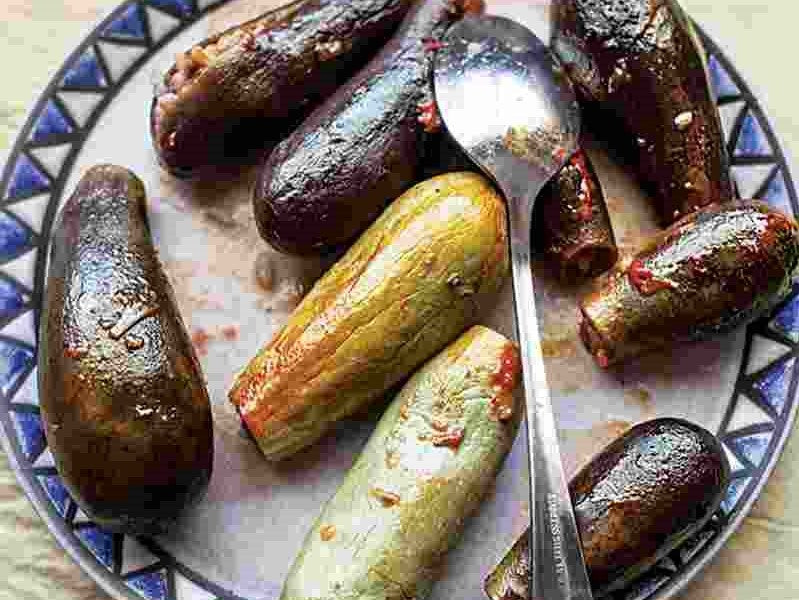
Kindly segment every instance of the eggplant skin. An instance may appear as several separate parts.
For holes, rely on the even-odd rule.
[[[729,482],[730,468],[721,445],[711,433],[696,425],[680,419],[666,418],[638,424],[599,453],[571,480],[569,488],[589,576],[597,598],[623,588],[701,529],[718,509]],[[530,571],[529,533],[525,533],[517,542],[498,567],[486,580],[486,591],[491,600],[527,600]]]
[[[618,252],[612,227],[600,181],[588,156],[584,151],[579,150],[552,180],[543,189],[536,203],[534,245],[541,249],[561,281],[568,283],[575,283],[597,276],[611,268],[617,262]]]
[[[481,175],[454,172],[422,182],[398,198],[320,280],[293,313],[283,330],[241,372],[228,395],[267,459],[284,459],[316,441],[336,422],[378,398],[476,321],[481,306],[492,300],[509,270],[506,210],[501,197]]]
[[[377,51],[390,36],[412,4],[413,0],[296,0],[291,3],[203,41],[178,56],[178,61],[167,72],[151,106],[150,125],[155,150],[163,167],[178,177],[205,177],[217,174],[220,166],[248,161],[253,150],[270,149],[293,130],[312,109],[328,96]]]
[[[503,336],[480,325],[469,330],[415,374],[391,403],[355,464],[310,531],[284,585],[282,600],[393,600],[427,597],[448,551],[455,544],[466,518],[476,510],[495,478],[515,438],[521,411],[512,394],[520,376],[518,348]],[[503,419],[496,416],[499,406],[506,408]]]
[[[293,254],[309,254],[329,252],[350,242],[374,220],[388,203],[420,179],[425,144],[437,131],[435,114],[428,123],[421,114],[426,104],[434,111],[431,75],[433,52],[430,45],[467,12],[479,12],[482,4],[461,0],[420,0],[411,10],[394,36],[376,57],[309,116],[298,129],[276,147],[264,164],[253,197],[254,214],[262,237],[276,249]]]
[[[733,196],[727,151],[707,71],[705,52],[687,15],[675,0],[566,0],[556,4],[553,46],[585,102],[603,113],[591,121],[607,125],[599,128],[613,146],[636,153],[638,177],[654,198],[662,223],[668,225],[702,206],[731,200]]]
[[[792,287],[799,262],[799,228],[792,218],[758,201],[736,202],[708,207],[686,217],[652,239],[630,263],[621,264],[597,290],[580,301],[580,334],[586,346],[598,362],[603,367],[676,342],[700,340],[729,331],[764,315],[787,296]]]
[[[201,370],[177,309],[170,285],[158,260],[149,232],[144,186],[134,174],[120,167],[102,164],[89,169],[66,204],[55,227],[40,334],[39,381],[42,414],[56,466],[72,496],[92,519],[110,530],[149,535],[162,533],[186,506],[200,499],[210,479],[213,459],[212,416]]]

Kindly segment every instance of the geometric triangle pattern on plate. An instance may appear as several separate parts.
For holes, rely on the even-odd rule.
[[[136,575],[125,579],[125,583],[133,590],[147,600],[166,600],[167,596],[167,575],[165,570],[160,570]]]
[[[115,81],[119,81],[135,62],[138,59],[146,53],[146,47],[131,45],[114,43],[113,41],[100,41],[98,45],[99,50],[103,57],[111,77]]]
[[[20,155],[15,166],[8,192],[6,197],[11,200],[24,197],[28,197],[48,190],[50,185],[50,180],[26,155]]]
[[[20,310],[26,305],[29,300],[27,294],[23,291],[11,280],[0,277],[0,321],[5,320],[19,314]]]
[[[52,475],[37,476],[39,481],[46,494],[60,515],[64,517],[66,514],[69,502],[71,499],[59,476],[52,473]]]
[[[34,280],[36,264],[38,253],[33,249],[11,260],[0,267],[4,274],[30,289],[34,287]]]
[[[710,56],[708,63],[708,68],[710,75],[711,84],[717,100],[722,100],[733,97],[738,97],[741,93],[737,86],[730,75],[715,56]]]
[[[769,324],[770,329],[787,337],[796,343],[799,343],[799,294],[794,293],[794,295],[779,311]]]
[[[786,404],[794,370],[795,358],[791,358],[788,360],[779,362],[766,371],[756,380],[752,384],[752,388],[762,402],[770,407],[776,415],[781,415]]]
[[[765,432],[754,433],[737,437],[731,437],[727,438],[726,442],[737,456],[745,459],[756,468],[760,465],[763,459],[766,455],[770,444],[773,438],[773,432],[767,431]]]
[[[763,187],[769,177],[773,172],[775,165],[768,162],[768,164],[761,164],[745,165],[733,164],[732,169],[733,177],[738,187],[740,197],[746,200],[754,198]]]
[[[28,461],[33,461],[39,456],[46,446],[46,441],[41,417],[38,412],[27,410],[16,410],[12,407],[10,415],[17,438],[18,443]]]
[[[50,98],[38,118],[31,135],[31,140],[38,143],[45,141],[56,136],[64,136],[70,134],[73,130],[70,120],[64,114],[54,101]]]
[[[740,114],[741,112],[746,106],[745,101],[738,101],[719,106],[719,114],[725,142],[729,143],[730,141]]]
[[[36,147],[29,149],[30,153],[46,170],[53,180],[57,178],[60,173],[64,162],[67,156],[72,149],[72,144],[60,144],[60,145]]]
[[[121,572],[123,576],[144,569],[153,565],[159,561],[159,558],[150,551],[133,537],[127,536],[123,542],[122,551]]]
[[[745,469],[746,468],[732,451],[726,444],[722,444],[724,451],[730,467],[730,471],[734,474]]]
[[[751,342],[750,359],[746,369],[746,374],[750,375],[770,365],[775,361],[791,352],[791,348],[763,336],[753,335]]]
[[[749,427],[766,423],[771,424],[773,423],[771,418],[764,410],[751,400],[743,395],[739,395],[736,401],[736,406],[734,410],[733,415],[727,427],[729,431],[737,431]]]
[[[175,592],[176,600],[212,600],[216,597],[211,593],[201,588],[189,580],[179,573],[174,573],[175,581]]]
[[[179,18],[157,9],[147,6],[146,12],[153,41],[157,43],[181,24]]]
[[[31,369],[34,365],[34,351],[28,347],[25,347],[10,340],[0,339],[0,390],[7,398],[9,393]]]
[[[791,199],[782,169],[777,168],[765,188],[760,192],[755,195],[757,198],[766,202],[772,207],[790,214],[794,211],[791,203]]]
[[[721,503],[721,508],[724,513],[729,514],[733,512],[751,480],[751,477],[734,479],[730,484],[728,488],[725,496]]]
[[[147,0],[147,3],[164,11],[184,18],[192,14],[194,7],[191,0]]]
[[[86,90],[96,90],[100,91],[108,85],[107,81],[102,67],[93,49],[89,47],[76,62],[72,64],[68,71],[62,80],[62,87],[66,88]]]
[[[35,461],[32,466],[36,469],[48,469],[55,468],[54,458],[49,448],[46,448]]]
[[[734,156],[751,156],[764,157],[772,155],[772,151],[771,146],[759,121],[753,112],[749,110],[744,118],[734,152]]]
[[[23,382],[14,394],[14,396],[9,400],[17,404],[25,404],[33,406],[38,406],[39,402],[38,387],[38,377],[37,368],[34,366]]]
[[[61,100],[68,110],[71,116],[77,123],[81,127],[86,126],[91,115],[104,96],[103,92],[85,91],[61,91],[58,95]]]
[[[33,248],[34,241],[32,231],[26,227],[17,219],[5,212],[0,212],[0,263],[4,263],[16,257]]]
[[[146,40],[146,31],[143,14],[139,5],[135,3],[129,6],[120,13],[102,32],[102,36],[106,38],[116,38],[126,40]]]
[[[7,205],[6,209],[30,228],[35,233],[40,233],[45,214],[51,199],[50,194],[40,194],[27,199],[23,200]],[[7,222],[9,220],[7,216],[0,213],[0,262],[4,262],[4,256],[8,256],[7,247],[13,240],[7,240],[4,229],[13,225],[19,228],[19,224],[11,224]],[[23,233],[29,246],[31,243],[31,239],[30,232],[24,230]],[[18,255],[20,248],[16,252],[12,252],[12,256]]]
[[[100,528],[94,524],[89,524],[75,529],[74,533],[83,544],[97,559],[102,564],[110,570],[113,566],[113,558],[114,551],[113,534]]]
[[[22,341],[32,346],[36,346],[35,310],[30,310],[17,317],[0,330],[0,335]],[[18,391],[15,397],[19,403],[19,393]],[[0,284],[4,281],[0,278]]]

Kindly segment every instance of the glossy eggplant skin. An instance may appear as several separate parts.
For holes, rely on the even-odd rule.
[[[480,308],[493,299],[508,271],[506,208],[501,198],[484,177],[469,173],[451,173],[420,183],[397,199],[320,280],[293,313],[283,330],[241,372],[228,396],[268,460],[284,459],[316,441],[336,422],[378,398],[477,321]]]
[[[560,280],[566,283],[576,283],[597,276],[611,268],[619,256],[612,227],[601,185],[594,168],[587,154],[580,149],[553,179],[543,189],[536,202],[534,245],[542,251]]]
[[[152,104],[150,121],[154,145],[162,165],[174,175],[184,177],[211,175],[219,165],[246,160],[250,151],[271,148],[292,131],[313,108],[328,96],[365,62],[391,35],[413,2],[409,0],[296,0],[290,4],[203,41],[179,56],[175,65],[168,70]]]
[[[636,149],[638,177],[653,196],[663,225],[668,225],[699,207],[733,199],[727,151],[707,72],[705,53],[689,19],[675,0],[567,0],[556,3],[553,45],[584,101],[601,109],[601,116],[593,122],[621,122],[600,129],[614,147]]]
[[[114,531],[149,535],[163,532],[185,507],[202,497],[211,476],[213,453],[212,416],[203,376],[150,237],[144,187],[134,174],[117,166],[103,165],[90,168],[65,206],[55,227],[40,336],[39,389],[47,439],[61,477],[75,500],[94,521]]]
[[[272,152],[260,173],[253,197],[254,212],[260,233],[275,249],[294,254],[324,253],[349,243],[374,220],[388,203],[420,179],[425,144],[441,125],[433,102],[431,71],[435,44],[449,26],[467,12],[478,12],[482,4],[463,0],[420,0],[410,11],[394,37],[370,63],[313,112],[307,120]]]
[[[758,201],[736,202],[708,207],[686,217],[655,237],[628,263],[620,264],[598,289],[580,301],[580,334],[586,346],[602,367],[676,342],[699,340],[730,330],[764,315],[790,293],[799,261],[799,229],[792,218]]]
[[[596,597],[601,597],[627,585],[701,529],[718,509],[729,483],[729,466],[721,445],[711,433],[698,426],[682,420],[667,418],[647,422],[635,426],[600,452],[571,481],[569,487],[589,577]],[[486,591],[491,600],[529,600],[528,586],[530,571],[529,534],[525,533],[486,581]]]
[[[512,393],[521,373],[517,347],[503,336],[485,327],[473,327],[416,373],[393,400],[347,477],[327,504],[311,529],[285,583],[281,600],[400,600],[427,597],[448,550],[454,546],[466,518],[477,509],[513,443],[521,413]]]

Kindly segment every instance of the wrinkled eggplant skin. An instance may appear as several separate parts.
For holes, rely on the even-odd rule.
[[[73,497],[91,518],[109,529],[134,534],[161,534],[186,506],[202,497],[211,476],[213,454],[212,417],[202,374],[151,240],[143,185],[131,171],[105,164],[89,170],[65,206],[55,227],[40,336],[39,371],[41,405],[48,443],[63,480]]]
[[[587,347],[602,367],[680,341],[701,340],[732,329],[760,317],[785,298],[791,289],[799,261],[799,231],[794,220],[760,202],[736,202],[708,207],[686,217],[654,238],[629,264],[621,264],[600,287],[580,301],[581,320],[580,333]]]
[[[427,597],[450,548],[455,545],[467,517],[477,509],[513,443],[521,412],[512,395],[520,375],[518,349],[502,335],[483,327],[472,328],[415,374],[392,402],[352,468],[311,529],[285,583],[281,600],[401,600]],[[504,395],[514,415],[503,421],[494,417],[498,373],[504,381],[500,394]],[[464,432],[457,448],[434,443],[445,427]],[[375,489],[396,495],[386,504],[375,497]]]
[[[283,330],[254,358],[237,379],[229,395],[267,460],[283,460],[316,441],[336,422],[376,400],[476,321],[481,307],[492,300],[508,272],[506,207],[487,179],[472,173],[451,173],[420,183],[398,198],[318,282],[292,314]]]
[[[237,29],[247,29],[260,22],[268,25],[264,31],[226,51],[203,72],[189,90],[182,92],[175,125],[162,132],[157,125],[156,99],[153,103],[150,118],[155,150],[163,167],[177,177],[187,178],[214,174],[219,166],[245,161],[253,150],[270,149],[292,131],[321,101],[327,97],[364,63],[392,34],[413,2],[409,0],[299,0],[199,43],[204,46]],[[171,131],[175,131],[174,144],[171,148],[162,140]],[[176,71],[174,65],[166,74],[165,81]],[[338,52],[331,56],[328,49],[336,47]]]
[[[668,418],[651,421],[635,426],[604,449],[571,480],[569,487],[587,569],[596,598],[626,586],[703,527],[717,510],[729,483],[729,465],[717,438],[703,428],[679,419]],[[529,532],[524,534],[486,581],[486,591],[491,600],[527,600],[530,571]]]
[[[705,53],[689,19],[675,0],[567,0],[555,4],[553,48],[563,62],[582,99],[588,104],[598,105],[604,116],[593,121],[604,122],[613,114],[622,126],[602,127],[612,145],[621,148],[636,147],[638,176],[653,197],[663,225],[668,225],[699,207],[732,199],[733,195],[726,147],[705,64]]]
[[[542,251],[561,281],[565,283],[575,283],[597,276],[611,268],[618,258],[618,251],[602,188],[593,165],[585,152],[579,150],[555,177],[543,189],[536,202],[533,242],[536,247]]]
[[[420,104],[432,100],[431,71],[434,52],[426,48],[425,42],[440,38],[450,24],[459,19],[464,11],[458,7],[461,0],[420,0],[410,11],[394,37],[371,62],[310,115],[306,121],[270,154],[260,174],[253,200],[254,212],[260,233],[275,249],[292,254],[312,254],[329,252],[350,242],[376,218],[387,204],[419,180],[425,142],[429,135],[419,120]]]

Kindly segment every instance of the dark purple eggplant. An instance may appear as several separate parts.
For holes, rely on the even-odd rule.
[[[600,452],[572,480],[569,487],[589,577],[597,598],[627,585],[701,529],[717,510],[729,483],[729,467],[724,451],[716,438],[703,428],[679,419],[658,419],[635,426]],[[525,533],[486,580],[485,588],[490,600],[529,600],[530,555],[529,548],[529,533]]]
[[[636,169],[641,181],[654,198],[662,223],[667,225],[700,207],[733,199],[727,152],[717,109],[712,93],[706,66],[706,55],[690,20],[675,0],[565,0],[556,4],[553,48],[563,62],[583,101],[601,113],[598,118],[585,120],[589,125],[593,121],[612,146],[622,149],[634,148]]]
[[[684,218],[656,236],[628,264],[620,264],[598,289],[581,300],[580,334],[585,344],[601,367],[677,342],[699,340],[728,331],[764,315],[791,291],[799,263],[799,229],[793,219],[757,201],[735,202],[704,208]]]
[[[323,253],[341,246],[352,240],[376,218],[389,202],[400,195],[422,176],[422,158],[427,137],[440,129],[440,121],[434,104],[431,83],[432,60],[438,40],[450,25],[468,12],[480,12],[483,4],[469,0],[421,0],[411,10],[397,33],[374,59],[321,106],[289,137],[277,146],[265,163],[256,186],[253,201],[258,228],[265,240],[281,251],[297,254]]]
[[[618,252],[600,181],[587,155],[580,149],[567,164],[543,189],[536,202],[534,243],[544,254],[550,264],[563,282],[574,283],[597,276],[611,268],[618,258]]]
[[[212,415],[202,373],[151,239],[143,184],[132,172],[106,164],[89,170],[65,205],[54,232],[40,337],[39,386],[47,439],[58,470],[71,495],[92,519],[108,529],[134,534],[159,534],[204,493],[211,475],[213,452]]]
[[[166,73],[151,109],[151,129],[155,148],[163,167],[181,178],[212,173],[221,165],[247,160],[250,151],[271,148],[293,130],[309,112],[367,61],[391,35],[413,2],[409,0],[296,0],[290,4],[211,37],[178,56],[175,64]]]

